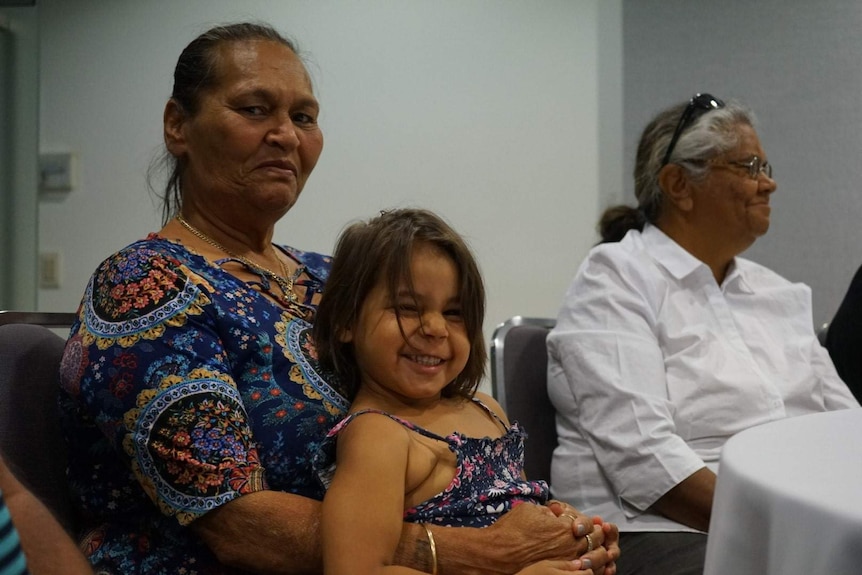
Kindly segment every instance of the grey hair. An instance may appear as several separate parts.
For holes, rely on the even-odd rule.
[[[702,115],[682,133],[677,142],[668,163],[681,165],[694,180],[703,179],[708,171],[707,161],[728,151],[739,144],[739,133],[735,128],[741,124],[755,127],[756,120],[752,111],[741,103],[731,100],[722,108]],[[639,207],[648,222],[655,222],[660,215],[663,196],[658,177],[663,165],[663,159],[677,125],[687,105],[683,103],[675,106],[661,113],[645,128],[639,143],[634,171],[635,193]]]
[[[663,202],[663,193],[659,183],[659,173],[664,166],[663,161],[674,132],[687,106],[687,102],[668,108],[657,115],[644,129],[638,145],[634,172],[635,194],[638,204],[637,209],[626,205],[612,206],[603,213],[597,226],[602,242],[620,241],[630,229],[642,230],[646,222],[655,223],[660,216]],[[722,108],[705,113],[683,131],[677,142],[670,158],[669,162],[683,167],[693,179],[699,180],[705,177],[709,168],[706,161],[721,155],[739,144],[738,125],[756,126],[756,118],[749,108],[737,101],[731,100]]]

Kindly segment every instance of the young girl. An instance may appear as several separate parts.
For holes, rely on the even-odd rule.
[[[329,487],[324,500],[322,522],[325,574],[418,573],[392,564],[404,521],[422,523],[428,533],[433,573],[437,573],[437,551],[430,525],[486,527],[518,503],[544,504],[549,496],[546,482],[523,479],[523,433],[516,424],[510,425],[498,404],[489,396],[475,391],[484,374],[486,354],[482,329],[485,301],[483,282],[476,263],[464,241],[438,217],[424,210],[396,210],[348,228],[339,239],[331,271],[315,322],[314,337],[321,364],[339,375],[352,401],[351,413],[331,431],[316,461],[324,482]],[[523,570],[521,574],[592,573],[580,560],[539,562]],[[601,544],[602,526],[595,527],[589,544]]]

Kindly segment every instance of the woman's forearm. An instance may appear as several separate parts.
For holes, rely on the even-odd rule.
[[[477,575],[513,572],[505,570],[504,562],[500,561],[502,553],[489,554],[488,547],[492,543],[486,537],[488,533],[487,529],[480,528],[431,526],[436,549],[438,575]],[[433,558],[429,541],[424,528],[417,524],[405,524],[400,543],[396,553],[396,562],[427,573],[433,573]]]
[[[200,518],[191,526],[225,565],[250,571],[289,575],[322,572],[322,552],[320,522],[321,503],[317,501],[281,492],[263,491],[243,496]],[[571,519],[557,517],[545,507],[525,504],[516,507],[490,527],[482,528],[431,526],[437,546],[438,575],[487,575],[515,573],[526,566],[545,559],[575,559],[585,551],[585,539],[573,537]],[[417,524],[404,524],[395,558],[395,563],[427,573],[432,571],[432,554],[424,528]]]
[[[716,480],[716,476],[709,468],[703,467],[678,484],[655,502],[652,508],[663,515],[675,521],[705,532],[708,531]]]
[[[483,528],[430,526],[435,539],[439,575],[491,575],[516,573],[527,566],[545,559],[576,559],[586,551],[586,540],[582,537],[576,538],[573,533],[571,519],[557,517],[544,506],[523,504],[517,506],[491,526]],[[419,525],[405,525],[395,560],[412,568],[429,573],[433,570],[429,543],[423,527]]]
[[[207,514],[194,522],[191,526],[224,565],[255,572],[290,575],[299,574],[316,574],[322,572],[322,553],[320,529],[320,502],[307,498],[278,491],[261,491],[242,496]]]
[[[27,559],[29,572],[35,575],[77,575],[92,574],[92,569],[83,554],[44,504],[17,480],[1,459],[0,462],[0,485],[6,504],[19,537],[21,547]]]
[[[321,502],[277,491],[263,491],[241,497],[197,520],[192,527],[216,555],[220,562],[226,565],[251,571],[279,574],[321,573],[323,569],[320,521]],[[396,553],[396,563],[422,572],[431,573],[433,562],[425,530],[421,525],[405,523]],[[437,568],[440,575],[460,573],[492,573],[493,571],[471,571],[461,569],[463,563],[472,561],[470,553],[481,555],[480,537],[471,537],[466,533],[480,530],[467,528],[447,528],[454,533],[439,536],[446,547],[451,569],[443,571],[443,563]],[[467,540],[466,544],[458,539],[462,537]]]

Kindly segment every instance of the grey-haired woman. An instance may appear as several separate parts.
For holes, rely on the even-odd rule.
[[[549,337],[549,394],[558,412],[559,445],[554,454],[551,483],[552,495],[619,525],[623,554],[618,563],[620,573],[673,575],[701,573],[720,451],[725,441],[737,431],[771,420],[818,411],[858,407],[814,334],[810,289],[739,256],[769,229],[770,199],[776,188],[772,167],[758,137],[752,112],[741,104],[700,93],[688,101],[660,113],[646,126],[639,144],[634,175],[637,207],[620,206],[610,209],[599,222],[603,240],[583,261],[566,295],[555,327]]]

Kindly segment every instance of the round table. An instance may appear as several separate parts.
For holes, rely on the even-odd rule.
[[[705,575],[788,575],[818,573],[858,575],[862,572],[862,409],[850,409],[783,419],[743,431],[728,440],[722,452],[707,545]]]

